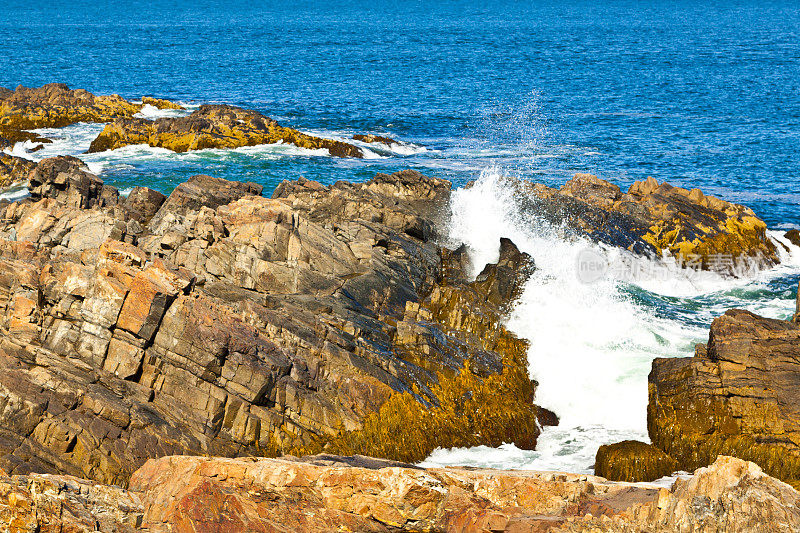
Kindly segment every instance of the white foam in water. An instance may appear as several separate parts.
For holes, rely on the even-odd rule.
[[[199,106],[190,106],[182,105],[187,109],[161,109],[149,104],[145,104],[139,112],[133,116],[140,118],[144,118],[150,120],[154,120],[160,118],[186,116]]]
[[[86,161],[88,154],[84,154],[92,142],[104,128],[105,124],[83,123],[79,123],[62,128],[47,128],[37,129],[31,131],[51,140],[51,143],[43,143],[42,148],[34,152],[29,151],[41,143],[17,142],[11,150],[6,150],[9,154],[35,161],[39,161],[45,158],[61,155],[71,155],[78,156]]]
[[[577,258],[587,251],[607,257],[620,252],[579,239],[565,239],[561,230],[537,219],[534,213],[521,213],[512,188],[506,185],[497,168],[484,171],[473,187],[453,192],[450,237],[453,244],[467,244],[476,275],[485,264],[498,260],[500,237],[507,237],[533,257],[536,267],[508,321],[509,330],[531,342],[528,354],[530,374],[539,382],[535,402],[558,413],[560,426],[544,428],[535,451],[523,451],[510,444],[494,449],[485,447],[435,451],[422,465],[466,464],[475,466],[592,472],[596,449],[602,444],[633,438],[646,441],[647,376],[654,357],[691,356],[695,343],[707,340],[708,329],[659,316],[658,310],[633,301],[625,283],[609,275],[586,284],[578,275]],[[783,252],[787,263],[755,279],[738,280],[714,275],[690,275],[679,269],[670,272],[668,263],[657,262],[639,282],[652,292],[685,297],[713,296],[738,287],[762,284],[775,275],[800,271],[800,249],[791,246],[791,252]],[[789,296],[760,302],[739,302],[745,307],[770,310],[767,316],[785,314],[794,304]],[[720,303],[707,310],[713,317],[726,311],[728,300],[720,296]]]
[[[13,202],[20,200],[27,197],[30,193],[26,185],[19,184],[3,189],[0,193],[0,200],[7,200]]]

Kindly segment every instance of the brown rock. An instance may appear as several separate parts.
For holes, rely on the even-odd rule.
[[[147,105],[151,105],[159,109],[183,110],[184,108],[180,105],[174,102],[164,99],[160,99],[146,96],[142,98],[142,104]]]
[[[463,273],[463,255],[447,253],[437,245],[437,225],[449,198],[450,184],[409,170],[358,184],[340,183],[327,187],[307,181],[283,184],[270,199],[260,196],[261,186],[197,176],[178,187],[147,222],[159,198],[146,190],[120,205],[109,202],[102,182],[82,169],[78,160],[63,158],[40,163],[34,171],[32,199],[7,205],[0,221],[0,386],[0,467],[15,475],[33,471],[68,474],[124,485],[134,470],[150,458],[175,454],[236,456],[318,452],[325,446],[346,454],[364,450],[395,459],[419,461],[438,446],[514,443],[532,449],[539,431],[533,384],[527,374],[526,344],[503,328],[504,311],[533,265],[509,242],[502,242],[501,264],[487,267],[480,281],[472,282]]]
[[[679,480],[671,490],[652,486],[608,482],[601,478],[560,473],[448,468],[427,470],[360,457],[317,456],[300,459],[214,459],[194,457],[171,457],[149,462],[132,477],[131,488],[140,494],[144,509],[143,525],[155,533],[163,531],[338,531],[343,527],[355,531],[463,532],[474,531],[557,531],[561,532],[628,531],[670,532],[679,530],[708,532],[795,531],[800,525],[797,491],[760,471],[755,464],[722,456],[710,467],[699,470],[689,479]]]
[[[564,224],[576,233],[589,236],[593,240],[620,247],[638,254],[660,257],[665,251],[687,263],[719,271],[724,274],[737,275],[737,268],[772,265],[779,261],[775,246],[766,235],[766,225],[749,208],[705,195],[697,189],[689,190],[658,182],[653,178],[633,184],[627,193],[622,193],[617,186],[589,174],[578,174],[558,190],[538,184],[509,180],[509,186],[517,188],[526,198],[520,198],[523,208],[557,224]]]
[[[600,446],[596,456],[595,473],[612,481],[645,482],[653,481],[662,477],[670,475],[678,469],[678,463],[662,451],[651,445],[639,441],[628,440],[613,444]]]
[[[97,152],[114,149],[133,144],[147,144],[151,146],[165,148],[178,152],[211,148],[232,148],[281,142],[311,149],[327,149],[333,157],[363,157],[361,150],[353,145],[338,141],[314,137],[290,128],[281,126],[274,120],[254,111],[226,105],[204,105],[186,117],[161,118],[154,121],[136,118],[120,119],[107,126],[91,144],[88,152]]]
[[[800,246],[800,230],[796,229],[788,230],[783,236],[790,241],[790,242],[796,246]]]
[[[140,223],[146,225],[157,212],[166,199],[162,193],[146,187],[135,187],[123,202],[123,206],[129,211],[132,217]]]
[[[0,187],[8,187],[17,184],[21,184],[27,182],[29,172],[36,166],[35,163],[26,159],[9,155],[0,151]]]
[[[37,88],[28,88],[20,86],[11,94],[7,94],[0,102],[0,129],[9,130],[25,130],[43,128],[57,128],[80,122],[107,122],[120,117],[131,117],[140,110],[140,106],[128,102],[118,95],[106,96],[96,96],[82,89],[70,90],[66,85],[53,83]]]
[[[81,533],[98,532],[131,533],[141,530],[143,509],[138,495],[113,486],[106,486],[69,476],[55,476],[35,474],[10,478],[4,475],[0,476],[0,530],[11,533],[36,532],[60,532]]]
[[[393,144],[400,144],[395,140],[388,137],[375,135],[371,134],[357,134],[353,136],[353,139],[367,143],[380,143],[385,144],[390,146]]]
[[[82,161],[72,156],[60,156],[41,160],[29,173],[29,186],[32,198],[36,199],[47,198],[52,198],[67,206],[84,209],[95,206],[105,206],[117,204],[118,194],[115,188],[103,186],[103,181],[86,169]]]
[[[734,455],[757,463],[769,474],[796,485],[800,477],[800,416],[797,385],[800,380],[800,366],[797,358],[800,327],[795,323],[764,318],[742,310],[730,310],[712,323],[707,345],[698,345],[694,358],[655,359],[649,379],[648,427],[652,443],[676,459],[680,468],[689,470],[709,464],[720,454]]]

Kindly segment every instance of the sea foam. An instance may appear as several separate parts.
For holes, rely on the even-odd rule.
[[[544,428],[535,451],[524,451],[508,444],[496,449],[484,448],[435,451],[423,465],[459,464],[592,472],[595,452],[601,444],[632,438],[646,441],[647,378],[652,358],[692,356],[694,345],[707,339],[707,325],[713,317],[734,306],[749,308],[768,316],[787,317],[795,305],[790,291],[769,300],[741,296],[783,276],[799,274],[798,250],[775,232],[770,237],[789,246],[789,252],[780,247],[784,264],[746,279],[727,278],[711,273],[698,274],[670,267],[668,262],[655,261],[645,276],[634,281],[607,276],[587,284],[579,277],[576,258],[587,250],[610,259],[620,252],[564,233],[564,229],[545,222],[515,197],[514,188],[508,186],[499,168],[485,170],[472,187],[455,190],[451,199],[450,244],[467,244],[475,275],[485,264],[498,259],[500,237],[508,237],[537,264],[507,322],[508,329],[531,343],[528,354],[530,375],[539,382],[535,402],[558,413],[560,426]],[[686,321],[687,316],[697,315],[698,302],[703,314]]]

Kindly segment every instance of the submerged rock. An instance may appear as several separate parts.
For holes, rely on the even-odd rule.
[[[779,262],[776,248],[766,235],[767,226],[751,209],[706,195],[697,189],[689,190],[658,182],[652,178],[633,184],[625,194],[615,185],[588,174],[578,174],[558,190],[538,184],[510,181],[517,188],[522,203],[532,212],[556,224],[564,224],[577,234],[589,236],[592,240],[623,248],[640,255],[661,256],[666,252],[681,259],[689,266],[718,270],[725,274],[736,274],[736,268],[771,265]]]
[[[255,111],[226,105],[204,105],[186,117],[161,118],[154,121],[136,118],[120,119],[107,126],[90,145],[89,152],[96,152],[114,149],[129,145],[142,144],[169,149],[178,152],[211,148],[233,148],[263,144],[284,143],[308,149],[327,149],[333,157],[363,157],[362,151],[354,145],[338,141],[316,137],[280,125],[274,120]]]
[[[654,446],[638,441],[628,440],[618,443],[600,446],[596,456],[595,471],[597,475],[613,481],[622,481],[635,482],[652,481],[670,475],[678,469],[678,462]]]
[[[410,171],[379,175],[366,183],[325,186],[304,180],[281,184],[270,199],[261,196],[261,186],[196,175],[165,199],[153,190],[139,189],[120,202],[117,191],[86,170],[76,158],[43,159],[31,172],[31,198],[0,207],[0,391],[0,467],[15,475],[33,471],[75,475],[124,486],[133,471],[150,458],[174,454],[267,455],[316,453],[324,449],[346,454],[357,452],[410,461],[421,460],[438,446],[498,445],[506,441],[531,449],[539,432],[533,383],[527,375],[527,344],[503,328],[504,313],[534,265],[509,240],[499,244],[502,259],[474,282],[464,276],[463,257],[436,245],[438,219],[445,213],[451,184]]]

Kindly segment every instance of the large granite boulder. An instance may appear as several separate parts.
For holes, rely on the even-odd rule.
[[[111,150],[129,145],[142,144],[169,149],[178,152],[211,148],[233,148],[263,144],[284,143],[310,149],[327,149],[332,156],[362,158],[364,153],[357,147],[344,142],[316,137],[280,125],[274,120],[255,111],[227,105],[203,105],[188,116],[180,117],[161,118],[154,121],[138,118],[126,118],[117,120],[106,127],[91,144],[89,152]]]
[[[536,215],[557,224],[564,224],[574,232],[600,242],[625,249],[638,254],[661,257],[666,251],[692,268],[715,269],[724,274],[736,274],[739,269],[772,265],[779,261],[776,248],[766,235],[767,226],[749,208],[705,195],[698,189],[688,190],[651,179],[634,183],[625,194],[615,185],[588,174],[578,174],[558,190],[539,184],[516,181],[508,182],[519,192],[518,197],[523,206]]]
[[[445,214],[451,184],[409,170],[357,184],[339,183],[329,187],[305,180],[283,183],[270,198],[264,198],[258,185],[197,176],[176,188],[167,200],[145,190],[124,200],[71,157],[41,161],[31,173],[32,197],[0,208],[0,468],[12,473],[44,472],[74,475],[124,485],[133,471],[148,459],[172,454],[267,455],[316,453],[324,449],[346,454],[357,452],[410,461],[421,460],[438,446],[498,445],[506,441],[531,449],[539,432],[533,385],[527,374],[527,344],[503,328],[504,313],[534,266],[509,240],[499,244],[502,259],[474,281],[466,277],[466,254],[445,250],[437,244],[438,219]]]

